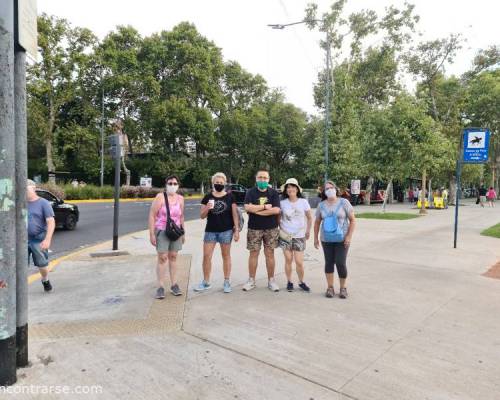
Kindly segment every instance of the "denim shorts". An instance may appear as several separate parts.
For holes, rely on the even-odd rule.
[[[41,268],[47,267],[49,263],[49,255],[47,250],[42,250],[40,246],[41,241],[37,240],[28,240],[28,265],[30,262],[30,255],[33,260],[33,264],[38,267]]]
[[[221,232],[205,232],[204,238],[204,242],[218,243],[223,244],[229,244],[232,242],[233,234],[233,229]]]

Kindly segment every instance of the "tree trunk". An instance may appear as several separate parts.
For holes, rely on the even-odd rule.
[[[439,121],[439,113],[437,107],[436,101],[433,88],[432,85],[429,85],[430,90],[430,94],[432,103],[432,108],[433,114],[435,121]]]
[[[374,177],[369,177],[367,183],[364,199],[364,204],[366,205],[370,205],[371,202],[370,201],[372,188],[374,179],[372,178]]]
[[[449,188],[449,195],[448,199],[449,199],[448,203],[451,205],[455,205],[456,200],[456,196],[457,184],[456,177],[457,176],[453,175],[450,177]]]
[[[432,190],[432,179],[429,179],[428,184],[428,189],[427,198],[429,202],[429,206],[431,204]]]
[[[420,198],[421,202],[420,214],[427,214],[427,211],[425,207],[425,202],[426,198],[425,194],[426,188],[426,171],[424,168],[422,175],[422,179],[421,194]]]
[[[46,156],[47,167],[49,174],[49,182],[54,184],[56,183],[55,178],[55,167],[53,159],[53,146],[52,141],[55,122],[54,112],[52,100],[49,100],[49,117],[48,126],[45,138]]]
[[[122,164],[124,171],[126,175],[126,186],[130,186],[131,173],[129,169],[126,166],[125,161],[125,157],[121,157],[122,161]]]
[[[389,181],[388,185],[387,185],[384,197],[384,199],[382,207],[382,212],[384,212],[384,214],[386,210],[386,206],[388,198],[391,194],[392,197],[392,177]]]
[[[46,153],[47,163],[47,167],[49,174],[49,182],[55,184],[55,174],[52,173],[55,172],[55,168],[53,160],[52,151],[52,141],[50,137],[47,137],[45,140]]]
[[[496,162],[492,163],[491,169],[492,171],[491,184],[490,186],[494,188],[495,188],[496,169],[496,164],[494,163]]]

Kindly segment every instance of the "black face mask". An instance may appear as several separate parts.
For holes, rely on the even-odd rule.
[[[221,184],[214,184],[213,186],[215,190],[216,191],[218,192],[222,192],[224,189],[225,185]]]

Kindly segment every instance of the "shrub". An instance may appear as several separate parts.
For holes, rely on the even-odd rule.
[[[36,186],[49,191],[61,199],[68,200],[79,200],[102,199],[112,199],[114,196],[114,187],[110,185],[102,186],[90,185],[74,187],[70,184],[62,186],[47,183]],[[120,198],[152,198],[163,191],[163,188],[149,188],[137,186],[122,186],[120,189]],[[179,189],[179,194],[184,195],[183,191]]]
[[[37,183],[37,188],[43,189],[48,191],[55,195],[57,197],[62,200],[66,199],[65,194],[65,189],[55,184],[50,183],[46,182],[48,183],[38,184]]]

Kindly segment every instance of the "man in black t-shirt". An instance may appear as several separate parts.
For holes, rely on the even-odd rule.
[[[274,253],[274,249],[278,246],[279,230],[278,217],[280,213],[280,201],[278,192],[269,187],[270,176],[268,171],[264,170],[259,170],[256,175],[256,186],[247,192],[245,198],[245,211],[249,214],[247,241],[247,248],[250,252],[249,257],[249,281],[243,286],[243,290],[248,291],[255,288],[255,279],[259,255],[262,242],[264,243],[264,249],[268,279],[268,287],[271,291],[278,292],[279,288],[274,279],[275,262]]]

